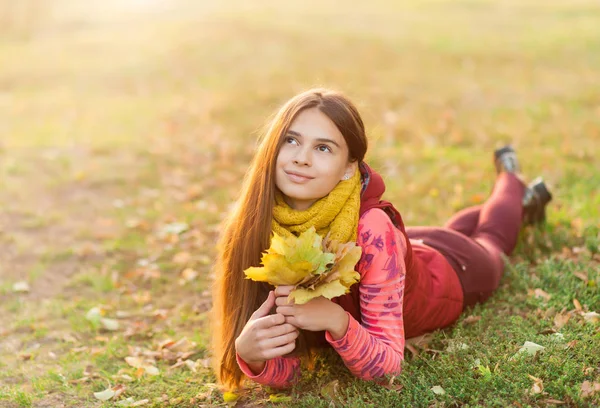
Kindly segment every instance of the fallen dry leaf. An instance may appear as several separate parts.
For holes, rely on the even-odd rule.
[[[182,265],[186,264],[190,262],[192,258],[192,256],[189,252],[183,251],[174,255],[173,260],[173,262],[177,264]]]
[[[461,350],[465,350],[470,349],[468,345],[462,342],[455,340],[450,340],[446,350],[449,353],[453,353]]]
[[[126,374],[118,374],[111,377],[116,380],[121,380],[127,382],[133,382],[134,380],[134,378]]]
[[[560,400],[552,399],[547,399],[542,401],[543,402],[547,404],[551,404],[556,405],[565,404],[565,402]]]
[[[134,316],[134,313],[129,311],[117,310],[115,314],[117,318],[122,319],[129,318]]]
[[[130,218],[132,219],[128,219],[125,223],[125,226],[130,229],[136,229],[140,231],[145,232],[149,231],[151,228],[151,226],[149,222],[145,220],[136,219],[134,218]]]
[[[471,315],[467,317],[462,321],[463,326],[464,325],[467,325],[475,323],[479,321],[483,317],[479,316],[475,316]]]
[[[539,394],[543,392],[543,382],[541,379],[528,374],[528,375],[534,382],[530,390],[530,394],[533,395]]]
[[[168,368],[168,371],[170,371],[183,366],[186,365],[186,361],[179,359],[177,362]]]
[[[141,376],[144,372],[150,375],[159,375],[160,373],[157,367],[155,367],[152,363],[143,360],[138,357],[127,356],[124,360],[131,366],[138,369],[136,371],[136,376]],[[140,374],[140,369],[142,371]]]
[[[90,377],[85,376],[78,379],[73,379],[68,381],[69,384],[72,384],[85,383],[89,381],[90,381]]]
[[[130,326],[126,328],[125,332],[122,335],[126,338],[142,334],[147,332],[150,328],[150,326],[144,321],[133,321],[135,322],[130,322]]]
[[[202,195],[204,191],[204,187],[202,185],[198,184],[193,184],[195,185],[190,185],[187,189],[185,193],[184,199],[187,201],[192,201],[198,198]]]
[[[184,362],[187,367],[193,372],[195,373],[197,372],[198,364],[192,360],[185,360]]]
[[[598,323],[600,320],[600,314],[599,314],[595,312],[586,312],[588,313],[583,313],[582,315],[585,320],[586,321],[592,323]]]
[[[538,334],[546,335],[550,334],[554,334],[557,333],[555,329],[553,328],[547,328],[549,329],[545,329],[539,332]]]
[[[390,390],[395,391],[400,391],[403,389],[403,385],[401,384],[396,383],[397,378],[394,374],[387,383],[380,383],[380,385]]]
[[[158,348],[159,350],[165,348],[167,348],[175,344],[175,341],[171,339],[166,339],[159,343]]]
[[[134,377],[138,379],[140,378],[144,375],[145,371],[144,369],[140,367],[141,368],[137,368],[135,372],[133,373]]]
[[[189,351],[197,346],[197,344],[187,339],[187,337],[184,337],[179,340],[168,347],[170,350],[175,351]]]
[[[571,316],[572,315],[559,313],[555,315],[554,320],[554,324],[556,328],[556,329],[560,330],[569,320]]]
[[[523,354],[528,354],[532,356],[536,356],[537,352],[545,349],[545,347],[529,341],[525,341],[524,345],[520,348],[516,354],[512,356],[509,360],[511,360],[515,359],[518,355]]]
[[[539,288],[534,289],[536,290],[532,290],[530,289],[528,290],[528,294],[529,296],[533,296],[537,298],[542,298],[547,301],[551,298],[551,295]]]
[[[96,398],[103,401],[107,401],[113,398],[117,397],[125,391],[125,386],[121,384],[119,384],[107,389],[99,392],[95,392],[94,394],[95,398]]]
[[[20,293],[26,293],[30,291],[30,289],[29,284],[25,281],[18,281],[20,282],[15,282],[12,287],[13,292]]]
[[[581,386],[581,397],[583,398],[587,398],[591,396],[592,396],[598,392],[600,392],[600,383],[594,382],[593,384],[589,381],[584,381]]]
[[[580,303],[577,299],[573,299],[573,303],[577,311],[582,311],[583,309]]]
[[[119,323],[117,320],[108,318],[100,318],[100,322],[102,326],[105,330],[114,331],[118,330],[119,328]]]
[[[106,351],[106,347],[92,347],[89,352],[90,352],[91,355],[96,355],[104,353]]]
[[[569,349],[573,348],[577,345],[578,341],[579,340],[573,340],[571,341],[566,344],[566,348]]]
[[[133,280],[137,278],[141,277],[143,281],[147,281],[151,279],[158,279],[161,275],[160,270],[158,270],[156,266],[151,264],[152,265],[137,268],[130,271],[123,275],[123,279],[128,280]]]
[[[125,357],[125,361],[131,366],[135,368],[138,368],[142,366],[143,362],[140,358],[128,356],[129,357]]]
[[[320,392],[322,396],[330,400],[334,400],[338,397],[339,387],[339,380],[336,379],[328,383],[321,388],[321,392]]]
[[[149,403],[150,401],[149,399],[145,399],[136,401],[134,401],[133,397],[129,397],[129,398],[120,401],[116,403],[117,406],[128,407],[136,407],[145,405]]]
[[[588,280],[588,275],[582,272],[573,272],[574,276],[575,276],[583,281],[587,284]]]
[[[157,309],[153,311],[151,315],[156,318],[158,319],[162,319],[163,320],[167,318],[168,314],[168,310],[166,309]]]
[[[118,330],[119,326],[119,322],[113,319],[102,317],[107,313],[104,309],[100,307],[92,307],[86,314],[85,318],[96,326],[100,326],[106,330],[113,331]]]
[[[198,277],[199,273],[195,270],[191,268],[185,268],[181,273],[178,282],[179,285],[185,285],[185,284],[194,280]]]
[[[440,386],[433,386],[431,389],[434,393],[438,395],[442,395],[446,394],[445,390]]]

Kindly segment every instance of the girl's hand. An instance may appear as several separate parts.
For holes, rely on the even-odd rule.
[[[344,336],[347,330],[348,324],[348,318],[347,314],[343,308],[330,300],[322,296],[312,299],[305,304],[299,305],[292,302],[288,303],[287,297],[294,287],[292,286],[280,286],[275,289],[275,294],[277,297],[275,302],[277,306],[276,312],[285,316],[285,322],[291,324],[300,329],[312,331],[328,330],[334,339],[338,339]]]
[[[295,341],[300,332],[291,324],[285,322],[285,317],[281,314],[269,315],[270,310],[275,304],[275,296],[272,290],[270,291],[267,299],[253,314],[238,337],[235,341],[235,347],[236,351],[239,355],[254,371],[258,371],[265,361],[280,356],[287,354],[294,350],[295,346]]]

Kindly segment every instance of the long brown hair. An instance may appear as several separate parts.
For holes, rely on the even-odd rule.
[[[339,92],[325,89],[311,89],[295,96],[285,103],[273,118],[266,131],[259,140],[259,147],[245,176],[240,197],[224,224],[218,246],[218,255],[215,267],[215,281],[213,286],[212,339],[213,364],[218,380],[228,388],[237,388],[241,385],[243,374],[236,361],[235,341],[252,315],[265,300],[270,289],[269,285],[245,279],[244,270],[251,266],[259,266],[262,252],[270,246],[272,217],[276,187],[275,182],[275,167],[278,154],[291,123],[302,110],[316,108],[329,117],[342,134],[349,148],[349,160],[362,162],[367,150],[367,141],[363,122],[356,108],[349,99]],[[295,353],[307,357],[315,347],[315,333],[304,331],[298,339]]]

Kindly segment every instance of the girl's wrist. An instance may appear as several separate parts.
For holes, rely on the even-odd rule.
[[[252,372],[256,375],[260,374],[264,370],[266,363],[266,361],[262,361],[264,362],[255,362],[251,363],[247,362],[246,363]]]
[[[338,340],[345,336],[348,328],[349,322],[348,314],[346,312],[341,306],[337,305],[339,313],[333,321],[334,325],[328,330],[331,336],[334,340]]]

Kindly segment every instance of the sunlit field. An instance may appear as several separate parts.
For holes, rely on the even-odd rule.
[[[360,108],[370,140],[367,162],[384,176],[387,187],[385,198],[397,205],[407,225],[438,225],[459,209],[484,201],[494,183],[493,149],[509,142],[518,150],[525,177],[544,176],[554,195],[544,227],[524,230],[518,249],[510,259],[498,293],[485,304],[467,311],[455,325],[412,342],[406,350],[403,372],[388,388],[354,379],[335,353],[326,353],[295,388],[281,391],[251,384],[228,405],[247,406],[269,405],[309,407],[454,406],[600,406],[600,291],[600,4],[594,1],[375,1],[353,4],[332,1],[202,0],[20,1],[0,0],[0,407],[226,406],[209,363],[212,264],[221,221],[235,199],[261,130],[271,114],[289,97],[310,87],[322,86],[345,91]],[[527,340],[545,347],[534,356],[518,352]]]

